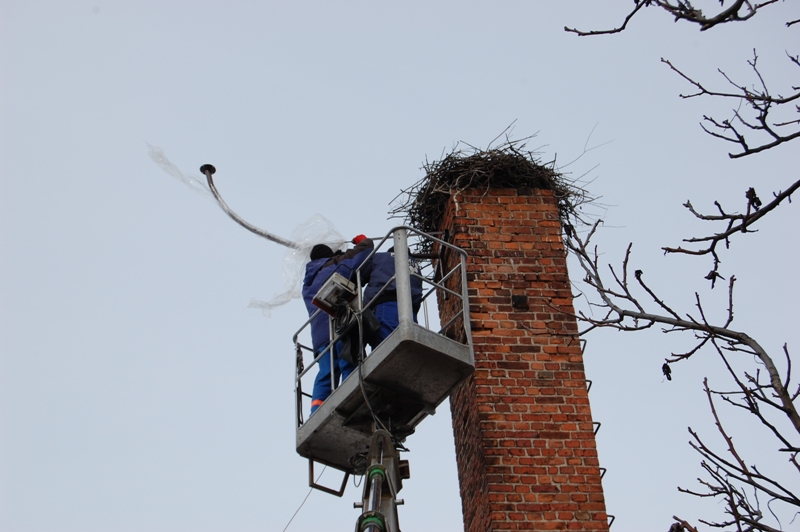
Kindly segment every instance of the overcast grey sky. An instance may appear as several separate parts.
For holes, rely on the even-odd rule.
[[[725,309],[723,292],[710,293],[703,277],[711,265],[682,257],[663,257],[659,249],[701,230],[680,205],[687,200],[708,211],[716,198],[734,210],[742,207],[745,188],[752,186],[765,198],[797,177],[796,147],[787,146],[740,161],[729,161],[726,146],[704,135],[697,125],[703,114],[728,115],[730,104],[677,98],[690,87],[658,60],[663,56],[700,78],[721,82],[715,67],[744,78],[754,46],[776,87],[789,84],[785,51],[797,53],[797,36],[767,10],[750,22],[703,32],[647,12],[624,34],[590,39],[567,34],[564,25],[601,29],[619,23],[631,2],[568,1],[438,2],[207,2],[0,0],[0,160],[2,164],[2,298],[0,372],[0,529],[11,532],[68,531],[281,531],[307,493],[307,464],[294,453],[292,334],[306,317],[299,300],[266,317],[246,307],[252,298],[268,299],[281,291],[283,249],[236,226],[210,201],[164,174],[148,157],[146,143],[161,147],[178,167],[193,174],[203,162],[217,165],[217,184],[231,207],[253,223],[282,236],[317,212],[329,218],[345,236],[382,234],[395,225],[386,219],[392,197],[422,177],[421,166],[461,140],[483,147],[516,119],[515,137],[539,134],[528,145],[576,177],[584,175],[606,221],[599,239],[611,261],[633,240],[636,265],[679,306],[691,307],[694,290]],[[664,357],[690,342],[653,332],[635,336],[600,332],[589,336],[586,360],[594,417],[603,424],[597,438],[609,514],[617,515],[613,531],[667,530],[673,513],[695,519],[704,506],[674,488],[694,485],[699,459],[687,446],[689,424],[714,437],[701,391],[702,376],[716,368],[711,355],[674,367],[674,382],[664,382],[659,370]],[[787,205],[723,256],[724,272],[740,278],[736,323],[772,350],[797,347],[797,206]],[[408,441],[412,478],[405,483],[400,518],[404,530],[460,530],[462,526],[449,409],[446,403]],[[350,487],[342,500],[315,491],[288,530],[351,530],[360,491]],[[566,167],[588,147],[601,145]]]

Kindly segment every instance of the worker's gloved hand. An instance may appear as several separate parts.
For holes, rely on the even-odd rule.
[[[368,237],[364,236],[366,235],[360,234],[358,235],[352,239],[352,243],[356,245],[357,245]]]

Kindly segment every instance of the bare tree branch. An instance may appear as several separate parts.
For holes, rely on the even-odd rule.
[[[800,118],[781,116],[777,119],[772,118],[777,114],[800,113],[800,106],[790,104],[800,99],[800,86],[790,86],[789,95],[785,97],[771,93],[757,65],[758,57],[754,49],[753,59],[748,62],[758,82],[751,86],[735,82],[722,70],[717,70],[734,90],[730,92],[721,90],[713,90],[683,72],[666,59],[660,59],[697,90],[691,94],[681,94],[682,99],[704,96],[738,100],[739,106],[733,110],[731,118],[719,119],[709,116],[703,116],[702,129],[711,136],[737,145],[741,151],[728,154],[732,159],[763,152],[800,137]],[[749,0],[735,0],[726,8],[724,0],[720,0],[720,9],[713,15],[707,16],[689,0],[634,0],[634,6],[619,27],[608,30],[596,30],[586,31],[565,27],[565,31],[582,36],[614,34],[624,31],[633,17],[647,7],[655,7],[667,12],[677,21],[685,21],[699,25],[702,32],[721,24],[750,20],[761,9],[777,3],[777,0],[770,0],[760,3],[754,3]],[[800,67],[799,57],[786,53],[791,65]],[[751,110],[754,116],[749,117],[742,114],[742,106]],[[786,27],[792,27],[798,20],[786,21]]]
[[[697,315],[679,312],[644,282],[642,270],[635,270],[631,281],[632,246],[628,245],[619,272],[609,265],[608,270],[600,263],[597,248],[591,245],[590,239],[595,236],[599,225],[598,220],[583,238],[574,230],[566,231],[565,240],[567,248],[577,259],[585,275],[584,281],[591,287],[596,299],[589,304],[606,311],[599,317],[579,313],[579,319],[590,326],[588,330],[603,327],[626,331],[647,329],[657,324],[662,325],[665,333],[688,331],[695,335],[695,347],[687,352],[667,359],[667,364],[689,359],[710,344],[715,348],[736,387],[733,391],[713,390],[705,378],[704,387],[716,427],[726,445],[725,453],[718,453],[707,446],[696,432],[689,430],[695,440],[689,443],[704,459],[702,466],[708,478],[698,479],[704,491],[679,488],[683,492],[702,497],[720,498],[725,501],[725,513],[727,517],[724,521],[700,520],[712,528],[771,532],[778,529],[766,522],[759,496],[773,503],[787,505],[800,513],[800,499],[785,485],[772,476],[763,474],[756,465],[751,465],[738,451],[731,436],[725,428],[713,399],[716,394],[724,403],[751,414],[778,442],[777,451],[790,453],[789,460],[796,473],[800,474],[797,457],[800,452],[800,416],[795,404],[800,389],[790,394],[788,387],[791,382],[791,363],[782,373],[765,348],[744,332],[733,329],[735,275],[729,278],[727,311],[722,322],[714,322],[706,311],[699,296],[695,294]],[[732,356],[755,357],[758,367],[755,372],[743,371],[729,361]],[[729,221],[730,216],[718,205],[719,215],[710,215],[711,221]],[[788,422],[793,431],[775,422],[776,414]],[[755,207],[757,197],[754,192],[748,195],[748,201]],[[612,281],[610,286],[603,278],[603,270],[610,273]],[[648,304],[639,298],[638,291],[653,302]],[[788,350],[784,345],[784,356],[790,361]],[[677,525],[686,527],[683,521],[677,520]]]
[[[718,276],[719,259],[716,248],[721,241],[729,248],[729,238],[737,234],[749,232],[752,225],[772,211],[787,199],[791,202],[791,196],[800,186],[800,180],[796,180],[784,191],[773,193],[774,199],[764,206],[756,194],[755,189],[751,187],[745,194],[748,201],[744,214],[726,213],[718,202],[714,202],[720,214],[702,214],[695,210],[691,202],[687,201],[684,205],[694,216],[703,221],[722,222],[726,223],[726,227],[723,231],[700,237],[694,237],[682,240],[687,243],[701,243],[707,245],[698,249],[689,249],[682,247],[661,247],[665,254],[672,253],[679,253],[693,255],[702,255],[711,254],[714,260],[713,268],[706,278],[712,280],[712,284]]]
[[[793,119],[778,121],[771,121],[770,113],[782,112],[784,108],[800,114],[800,107],[789,105],[800,100],[800,90],[796,87],[791,87],[792,93],[788,96],[772,95],[758,67],[758,55],[754,49],[752,59],[747,61],[758,81],[759,88],[734,82],[723,70],[718,70],[728,84],[734,88],[734,92],[711,90],[673,65],[669,60],[662,58],[662,62],[687,81],[697,90],[693,93],[679,95],[685,99],[706,96],[737,100],[740,104],[753,110],[753,118],[745,118],[739,109],[734,109],[732,118],[720,120],[707,116],[702,117],[707,126],[700,124],[704,131],[712,136],[738,145],[741,151],[737,153],[729,153],[729,157],[738,158],[765,151],[800,137],[800,129],[785,131],[787,127],[800,125],[800,119]],[[799,57],[786,54],[793,67],[800,67]],[[753,145],[748,141],[748,133],[763,136]]]
[[[586,32],[564,26],[564,30],[567,32],[575,33],[580,36],[587,36],[609,34],[619,33],[625,30],[629,21],[643,8],[649,5],[649,2],[645,1],[636,1],[634,9],[626,16],[621,26],[610,30],[595,30]]]
[[[735,0],[729,8],[724,8],[724,0],[720,1],[721,10],[712,16],[706,16],[688,0],[677,0],[675,3],[663,0],[634,0],[634,7],[628,14],[621,25],[615,29],[584,31],[566,27],[565,31],[582,36],[604,35],[618,33],[625,30],[631,19],[645,7],[653,7],[660,8],[670,14],[676,22],[681,20],[700,25],[700,31],[705,31],[718,25],[733,22],[743,22],[755,16],[760,9],[775,3],[779,0],[770,0],[757,4],[752,3],[747,0]],[[786,23],[789,27],[797,21]]]

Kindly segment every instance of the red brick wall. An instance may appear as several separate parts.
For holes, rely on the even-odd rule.
[[[449,201],[441,227],[449,231],[453,243],[469,253],[467,269],[472,333],[477,371],[451,395],[451,403],[465,532],[483,532],[505,530],[608,530],[607,520],[581,350],[575,334],[577,330],[556,202],[550,191],[523,189],[465,191]],[[444,323],[452,314],[451,305],[445,300],[439,309]],[[518,298],[514,309],[511,296],[522,296],[525,304]]]

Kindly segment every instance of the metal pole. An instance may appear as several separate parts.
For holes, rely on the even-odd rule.
[[[395,272],[395,277],[399,323],[411,323],[413,320],[413,311],[411,297],[410,270],[409,263],[407,234],[406,229],[402,228],[395,230],[393,234],[394,248]]]
[[[334,354],[335,344],[332,342],[335,338],[335,332],[333,324],[333,321],[331,317],[327,317],[328,321],[329,333],[329,341],[328,346],[329,352],[327,356],[329,356],[330,381],[331,389],[331,394],[336,387],[336,383],[335,376],[336,375],[335,368],[336,361]]]
[[[383,476],[380,474],[375,474],[371,480],[371,488],[369,506],[369,511],[376,511],[380,510],[380,503],[382,494],[382,490]]]
[[[378,512],[381,510],[382,496],[382,486],[385,479],[385,470],[381,468],[370,468],[369,472],[370,478],[370,491],[368,503],[368,511],[373,512]],[[376,462],[371,465],[379,465],[383,466],[383,440],[380,440],[378,456]],[[377,525],[371,524],[365,527],[364,532],[382,532]]]
[[[472,363],[474,364],[474,355],[472,351],[471,324],[470,319],[469,291],[466,264],[466,254],[462,252],[459,257],[460,263],[461,283],[462,295],[461,299],[462,303],[462,315],[464,332],[466,337],[465,339],[466,343],[470,346],[470,350],[473,357]]]

